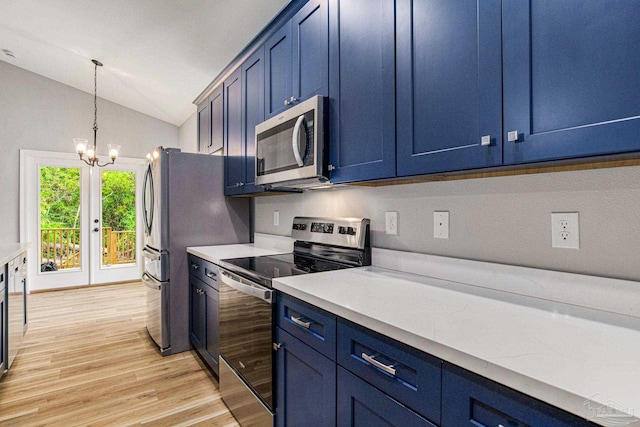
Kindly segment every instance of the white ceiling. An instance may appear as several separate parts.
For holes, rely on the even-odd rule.
[[[0,0],[0,48],[12,51],[16,58],[8,57],[0,50],[0,59],[14,65],[93,94],[93,58],[101,61],[105,66],[98,69],[98,96],[148,115],[179,126],[196,110],[192,102],[218,74],[290,0]]]

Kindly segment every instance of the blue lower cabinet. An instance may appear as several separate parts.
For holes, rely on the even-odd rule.
[[[277,326],[276,331],[276,341],[279,345],[276,354],[276,426],[282,427],[287,426],[295,427],[302,426],[336,426],[336,401],[335,397],[336,383],[336,366],[335,362],[327,358]]]
[[[441,385],[441,374],[442,364],[441,360],[370,330],[339,318],[338,324],[337,363],[403,404],[435,423],[440,423]]]
[[[435,425],[371,385],[342,368],[338,366],[338,389],[337,393],[338,423],[339,427],[351,426],[356,427],[386,426],[419,427],[435,427]]]
[[[492,427],[501,425],[505,427],[577,427],[596,426],[594,424],[540,401],[455,366],[445,364],[443,369],[442,388],[442,427]]]

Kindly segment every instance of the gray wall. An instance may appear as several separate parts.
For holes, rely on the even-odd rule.
[[[255,198],[255,232],[289,235],[293,217],[297,215],[324,216],[363,216],[372,219],[372,244],[377,247],[572,272],[636,280],[640,280],[640,166],[577,171],[377,187],[346,187],[281,196]],[[580,217],[580,250],[551,248],[551,212],[579,211]],[[433,239],[433,214],[435,210],[450,210],[450,240]],[[398,211],[398,236],[385,235],[384,220],[386,211]],[[273,226],[273,213],[279,211],[280,227]]]
[[[4,243],[19,241],[19,149],[68,152],[74,153],[72,138],[83,137],[92,141],[93,109],[93,95],[78,90],[4,62],[0,61],[0,174],[0,191],[3,207],[0,211],[0,234]],[[98,154],[106,153],[106,143],[113,142],[121,145],[121,155],[125,157],[142,158],[153,148],[159,145],[176,147],[179,142],[179,131],[178,127],[105,100],[98,98]]]

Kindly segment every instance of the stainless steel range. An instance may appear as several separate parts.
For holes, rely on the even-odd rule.
[[[220,361],[220,390],[223,399],[242,426],[272,426],[275,409],[273,379],[274,353],[273,349],[274,309],[276,294],[271,284],[274,278],[371,265],[369,219],[359,218],[331,219],[327,218],[296,217],[293,221],[291,236],[295,240],[293,253],[221,260],[219,277]]]

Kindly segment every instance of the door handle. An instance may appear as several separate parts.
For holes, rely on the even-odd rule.
[[[304,166],[304,162],[301,155],[298,142],[299,140],[299,132],[302,125],[305,119],[304,114],[298,117],[294,127],[292,138],[292,148],[293,152],[296,162],[300,167]]]

